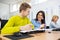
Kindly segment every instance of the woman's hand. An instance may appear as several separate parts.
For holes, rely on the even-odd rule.
[[[40,27],[40,29],[43,29],[45,26],[45,24],[42,24]]]

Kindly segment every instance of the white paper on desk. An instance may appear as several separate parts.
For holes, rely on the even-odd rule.
[[[44,29],[34,29],[35,31],[38,30],[46,30]]]
[[[45,31],[51,32],[53,29],[45,29]]]
[[[46,29],[35,29],[33,30],[23,31],[19,31],[23,33],[34,31],[38,31],[44,30]]]

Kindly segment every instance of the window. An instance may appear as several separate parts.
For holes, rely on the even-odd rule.
[[[14,12],[18,11],[18,4],[14,4],[10,5],[10,12]]]

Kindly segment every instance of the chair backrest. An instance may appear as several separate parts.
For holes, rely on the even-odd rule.
[[[49,26],[46,26],[46,29],[49,29]]]
[[[9,20],[1,20],[1,30],[7,22]]]

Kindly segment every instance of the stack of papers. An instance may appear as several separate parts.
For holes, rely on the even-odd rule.
[[[35,29],[33,30],[23,31],[19,31],[23,33],[34,31],[42,31],[46,29]]]

